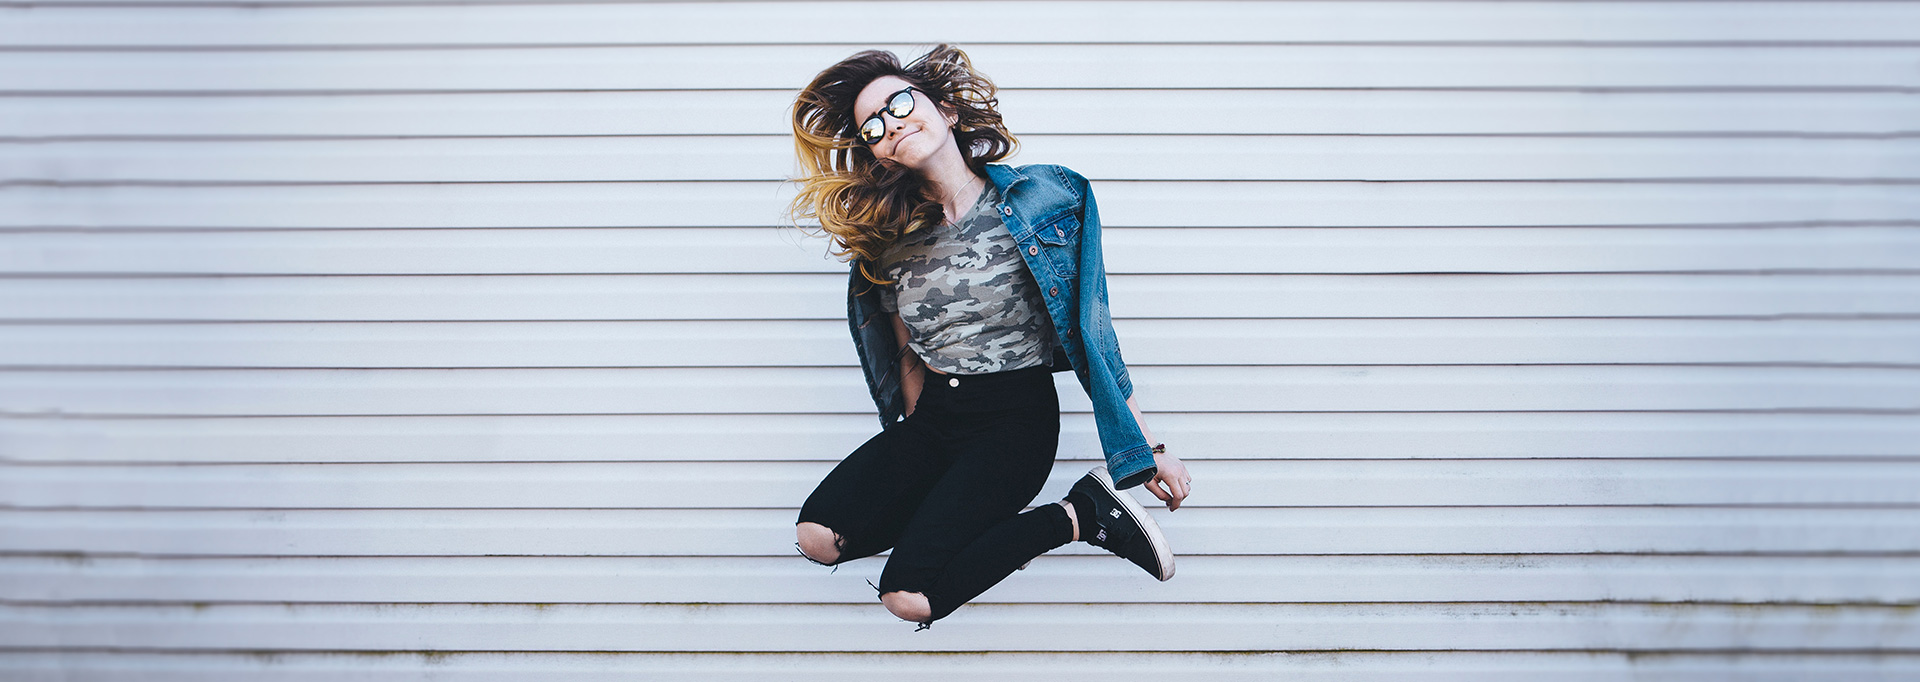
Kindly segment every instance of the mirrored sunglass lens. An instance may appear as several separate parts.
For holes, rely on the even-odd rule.
[[[912,112],[914,104],[914,98],[911,91],[903,91],[895,95],[888,103],[888,113],[895,118],[903,118]]]
[[[884,134],[885,127],[883,122],[878,117],[873,118],[869,118],[862,126],[859,131],[859,135],[862,140],[869,143],[879,140]]]

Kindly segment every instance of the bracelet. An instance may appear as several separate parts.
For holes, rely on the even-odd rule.
[[[1154,444],[1151,450],[1152,454],[1165,454],[1166,448],[1164,443]]]

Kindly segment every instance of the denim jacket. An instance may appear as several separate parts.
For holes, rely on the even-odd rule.
[[[1092,401],[1098,434],[1109,472],[1118,488],[1128,488],[1150,479],[1156,473],[1151,449],[1126,403],[1134,391],[1120,354],[1109,311],[1097,208],[1087,179],[1058,165],[1005,166],[991,163],[986,172],[1001,198],[993,208],[1000,212],[1045,300],[1058,343],[1053,364],[1069,364]],[[848,305],[849,324],[866,379],[884,429],[904,417],[904,398],[895,361],[896,341],[886,313],[880,308],[879,287],[866,280],[856,262],[850,274]]]

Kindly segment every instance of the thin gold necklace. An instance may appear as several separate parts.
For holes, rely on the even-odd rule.
[[[980,180],[979,175],[970,176],[970,180],[948,197],[946,202],[950,203],[952,199],[956,198],[974,183],[975,180]],[[949,225],[957,226],[960,220],[966,216],[961,215],[959,216],[950,216],[945,222]]]

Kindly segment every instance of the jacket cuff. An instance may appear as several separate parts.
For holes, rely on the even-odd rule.
[[[1143,443],[1138,446],[1108,457],[1109,474],[1113,478],[1116,489],[1127,489],[1141,484],[1151,479],[1157,472],[1150,446]]]

